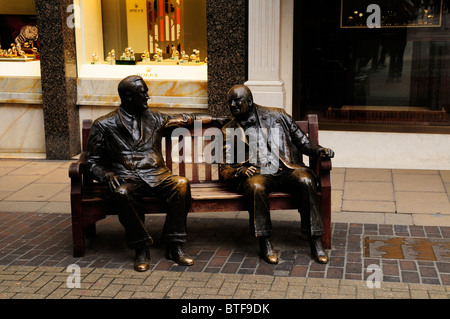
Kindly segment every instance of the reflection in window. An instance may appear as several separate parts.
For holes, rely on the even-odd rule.
[[[343,0],[327,10],[320,10],[328,1],[321,0],[313,2],[301,2],[301,18],[302,24],[296,36],[300,35],[301,51],[301,79],[302,91],[299,117],[303,117],[308,113],[317,113],[322,123],[390,124],[405,124],[446,126],[450,125],[450,42],[448,38],[450,27],[449,11],[447,1],[423,0],[377,0],[363,1]],[[373,3],[380,6],[382,19],[381,28],[369,28],[363,25],[368,15],[364,8]],[[321,19],[316,19],[307,12],[321,12]],[[353,18],[346,21],[342,17],[349,18],[353,14]],[[353,3],[358,7],[347,6]],[[361,14],[361,20],[356,21]]]
[[[381,27],[437,27],[441,25],[442,19],[443,0],[364,0],[341,0],[341,28],[356,28],[367,27],[367,18],[372,14],[372,10],[367,11],[368,6],[372,4],[376,4],[382,9],[382,13],[380,17]]]

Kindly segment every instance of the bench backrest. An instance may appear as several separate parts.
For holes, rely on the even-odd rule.
[[[178,134],[178,140],[171,137],[171,132],[167,133],[164,139],[163,148],[165,155],[166,164],[175,174],[187,177],[192,183],[207,182],[222,180],[218,170],[218,164],[211,163],[210,155],[210,151],[201,152],[211,146],[214,135],[218,134],[221,130],[208,125],[202,125],[201,129],[191,128],[179,131],[183,134]],[[314,143],[318,144],[318,125],[317,114],[308,115],[308,120],[296,122],[303,132],[305,132]],[[82,135],[82,150],[86,152],[87,143],[92,123],[92,119],[83,120]]]

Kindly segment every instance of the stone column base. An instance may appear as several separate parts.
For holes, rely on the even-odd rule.
[[[244,84],[249,87],[253,94],[254,101],[255,103],[263,106],[284,108],[286,100],[286,92],[284,83],[281,81],[248,81]]]

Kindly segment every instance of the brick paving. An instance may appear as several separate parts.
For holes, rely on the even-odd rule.
[[[72,257],[70,216],[66,214],[35,213],[0,213],[0,298],[192,298],[363,298],[450,298],[450,263],[440,261],[410,260],[364,257],[363,236],[374,235],[405,236],[423,238],[438,238],[450,242],[450,227],[333,223],[333,240],[329,265],[318,264],[311,260],[308,242],[298,234],[299,223],[288,221],[274,221],[275,233],[272,240],[281,257],[278,265],[268,265],[259,258],[256,240],[248,234],[247,220],[243,219],[215,219],[191,216],[188,221],[189,237],[186,248],[196,261],[193,267],[182,267],[164,258],[164,247],[159,239],[164,220],[162,215],[147,216],[147,225],[152,231],[155,242],[151,250],[152,255],[151,272],[137,273],[132,269],[133,253],[124,244],[122,227],[113,215],[98,223],[96,238],[87,241],[86,256],[79,258]],[[378,265],[382,272],[381,289],[368,289],[366,281],[371,272],[366,271],[370,265]],[[81,274],[81,288],[67,288],[67,279],[70,274],[67,267],[73,264],[79,265]]]
[[[268,265],[260,259],[256,240],[248,234],[248,220],[245,213],[215,214],[190,214],[188,221],[188,242],[185,249],[197,260],[193,267],[181,267],[164,258],[164,246],[160,240],[164,219],[164,215],[149,215],[145,221],[155,241],[151,249],[151,271],[139,274],[132,269],[134,253],[125,247],[123,228],[114,215],[97,223],[97,237],[86,241],[86,255],[81,258],[72,258],[72,242],[69,197],[68,161],[0,160],[0,300],[29,299],[152,299],[162,302],[167,299],[177,300],[214,299],[271,299],[276,300],[299,299],[449,299],[450,295],[450,175],[449,171],[354,169],[337,168],[333,170],[332,234],[333,239],[329,265],[320,265],[311,260],[308,242],[299,235],[299,213],[289,211],[273,212],[274,246],[280,257],[279,265]],[[73,265],[79,266],[81,287],[72,287],[68,281],[74,273],[69,271]],[[380,275],[380,285],[370,288],[377,281],[367,280]]]

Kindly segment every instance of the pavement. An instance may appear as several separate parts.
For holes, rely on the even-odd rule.
[[[122,299],[167,301],[172,300],[180,302],[172,311],[194,314],[203,308],[195,308],[195,301],[216,300],[217,305],[222,305],[219,300],[241,300],[247,303],[264,301],[275,307],[280,300],[319,299],[450,299],[450,171],[422,170],[334,168],[332,172],[332,247],[329,251],[330,261],[327,265],[316,264],[311,258],[307,241],[299,233],[300,220],[297,211],[273,211],[272,216],[274,229],[273,242],[281,261],[276,265],[268,265],[259,258],[257,242],[248,233],[247,212],[207,213],[190,214],[188,218],[188,241],[185,248],[196,260],[195,266],[183,267],[165,259],[163,246],[160,240],[165,215],[147,215],[146,223],[155,241],[151,249],[152,259],[150,272],[140,273],[133,271],[133,252],[126,248],[122,226],[114,215],[97,223],[97,236],[86,243],[86,256],[79,258],[72,257],[70,206],[70,182],[67,169],[71,161],[57,161],[18,159],[0,159],[0,299],[12,302],[16,299]],[[252,303],[254,312],[258,303]],[[244,310],[233,309],[242,314]]]

